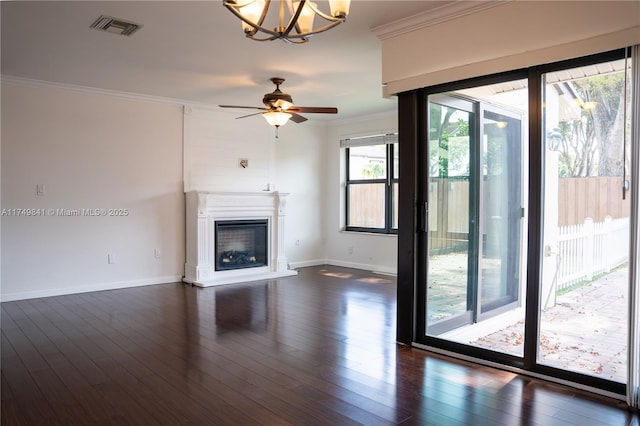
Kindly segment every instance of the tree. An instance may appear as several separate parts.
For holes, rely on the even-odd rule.
[[[469,135],[469,122],[459,117],[456,122],[452,123],[451,118],[458,110],[434,103],[430,103],[430,120],[429,151],[430,165],[429,170],[430,176],[436,176],[442,178],[449,177],[452,172],[460,173],[461,170],[468,175],[469,147],[468,135]]]
[[[385,175],[385,169],[381,164],[377,163],[369,163],[363,168],[361,173],[363,177],[374,178],[379,178]]]
[[[624,121],[625,99],[624,95],[625,85],[623,72],[590,78],[577,85],[577,89],[582,94],[586,107],[586,112],[593,123],[595,136],[597,140],[598,150],[598,176],[622,176],[624,164],[623,157],[624,129]]]
[[[574,120],[559,122],[558,132],[561,138],[560,151],[560,165],[559,172],[561,177],[598,176],[622,176],[624,164],[623,157],[623,146],[625,126],[623,122],[624,112],[624,72],[618,72],[571,81],[572,85],[582,102],[581,118]]]
[[[561,138],[560,151],[559,155],[560,165],[559,169],[561,177],[570,177],[593,176],[595,169],[595,158],[597,150],[597,146],[594,135],[593,126],[593,121],[590,121],[583,115],[582,119],[578,120],[560,122],[558,130]]]

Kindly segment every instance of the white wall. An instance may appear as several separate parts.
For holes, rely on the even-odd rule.
[[[290,266],[294,268],[322,264],[326,263],[325,235],[326,231],[325,217],[329,207],[325,201],[325,177],[330,169],[327,148],[330,144],[327,137],[327,127],[314,121],[313,114],[308,114],[309,121],[298,124],[292,122],[279,129],[279,138],[275,140],[275,188],[279,191],[290,193],[287,203],[287,216],[285,222],[285,248]]]
[[[181,279],[184,262],[184,198],[182,189],[182,110],[180,106],[47,87],[2,83],[2,209],[44,209],[44,216],[27,217],[2,215],[2,300],[7,300],[174,281]],[[126,216],[75,217],[64,216],[56,209],[129,209]],[[45,195],[36,195],[37,184],[44,185]],[[115,263],[108,264],[108,254],[115,256]],[[156,248],[160,250],[160,259],[153,257]]]
[[[327,260],[328,264],[389,273],[395,273],[397,268],[397,236],[391,235],[369,234],[343,231],[345,224],[345,197],[344,193],[345,179],[345,165],[344,150],[340,149],[340,139],[357,135],[375,134],[382,132],[397,131],[397,120],[395,110],[393,113],[355,120],[348,123],[337,124],[330,127],[326,144],[326,162],[327,166],[326,181],[326,244]]]
[[[272,182],[274,155],[273,130],[260,115],[237,120],[236,117],[247,114],[242,110],[229,110],[207,109],[187,107],[184,114],[184,181],[185,191],[218,191],[231,192],[235,191],[246,192],[268,190]],[[248,159],[248,167],[244,168],[239,165],[239,159]]]
[[[286,222],[286,254],[292,268],[326,263],[385,272],[396,272],[396,237],[344,232],[344,159],[338,144],[341,137],[396,129],[395,113],[329,126],[317,119],[298,124],[292,122],[281,128],[277,140],[273,129],[259,117],[236,120],[231,112],[182,107],[176,104],[46,84],[10,80],[2,82],[1,208],[6,209],[39,209],[36,217],[3,215],[1,225],[1,300],[9,300],[178,281],[182,277],[185,258],[184,190],[262,191],[268,189],[289,192]],[[127,209],[127,216],[82,216],[82,209]],[[248,158],[249,169],[240,169],[238,158]],[[37,185],[44,185],[45,195],[36,195]],[[160,259],[154,257],[155,248],[160,250]],[[108,254],[116,260],[109,265]]]

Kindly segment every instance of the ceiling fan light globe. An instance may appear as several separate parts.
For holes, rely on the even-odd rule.
[[[265,119],[269,124],[273,126],[278,127],[285,125],[288,121],[291,118],[292,114],[286,112],[274,111],[269,111],[271,112],[266,112],[262,114]]]
[[[350,0],[329,0],[330,7],[331,13],[333,17],[338,17],[345,18],[349,14],[350,4]]]

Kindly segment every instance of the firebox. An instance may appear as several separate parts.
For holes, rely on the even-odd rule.
[[[268,252],[268,219],[260,220],[227,220],[215,222],[215,270],[220,271],[247,268],[267,266]]]

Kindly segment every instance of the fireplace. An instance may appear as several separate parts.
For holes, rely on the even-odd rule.
[[[268,239],[268,220],[225,220],[215,222],[215,270],[218,271],[267,266],[268,262],[268,249],[267,245]]]
[[[285,249],[285,226],[287,193],[275,191],[249,192],[204,192],[195,191],[186,193],[186,257],[184,282],[204,287],[276,278],[296,275],[297,271],[289,270]]]

